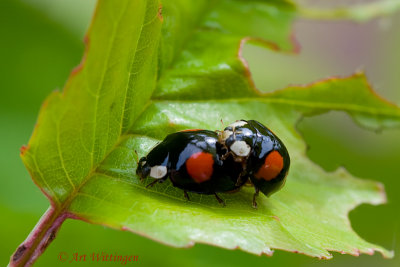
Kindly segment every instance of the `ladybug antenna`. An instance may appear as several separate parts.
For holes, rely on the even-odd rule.
[[[136,155],[136,158],[138,164],[139,162],[139,158],[138,154],[136,150],[134,150],[134,151]]]

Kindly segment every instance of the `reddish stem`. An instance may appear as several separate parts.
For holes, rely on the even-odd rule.
[[[65,219],[69,217],[69,214],[61,211],[62,210],[57,210],[52,207],[50,207],[42,217],[26,239],[17,249],[11,257],[9,267],[26,266],[31,266],[35,261],[45,250],[49,244],[53,241],[55,237],[57,232]]]

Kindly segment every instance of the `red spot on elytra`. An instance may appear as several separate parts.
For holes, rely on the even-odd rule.
[[[268,154],[268,155],[265,160],[264,164],[263,164],[255,175],[256,178],[261,179],[261,178],[267,181],[269,181],[277,177],[283,168],[283,158],[279,152],[275,150]]]
[[[212,154],[204,152],[198,152],[191,155],[191,156],[186,162],[186,167],[188,174],[192,177],[195,182],[200,183],[204,182],[210,179],[212,175],[213,171],[213,167],[214,161],[212,155]]]

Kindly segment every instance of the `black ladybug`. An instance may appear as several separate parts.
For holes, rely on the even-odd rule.
[[[184,190],[184,195],[188,199],[187,191],[203,194],[214,194],[220,203],[224,203],[222,199],[216,194],[219,192],[227,192],[235,190],[241,187],[247,181],[237,182],[239,177],[243,171],[241,164],[233,160],[233,157],[224,157],[223,161],[221,156],[227,153],[218,141],[218,135],[213,131],[194,129],[173,133],[167,136],[164,140],[151,150],[147,156],[140,158],[136,172],[142,180],[149,176],[155,180],[147,186],[151,186],[158,182],[163,182],[169,177],[173,185]]]
[[[253,207],[257,206],[255,199],[260,191],[267,196],[269,196],[280,189],[284,185],[290,166],[290,158],[287,150],[283,143],[275,134],[262,124],[254,120],[239,120],[225,128],[223,132],[219,132],[219,141],[227,150],[225,157],[232,155],[234,160],[242,164],[244,173],[240,177],[245,180],[249,178],[251,182],[254,186],[256,191],[253,197]],[[238,181],[239,185],[243,181]]]

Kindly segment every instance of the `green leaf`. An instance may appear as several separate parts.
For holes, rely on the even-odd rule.
[[[52,202],[52,208],[44,220],[50,229],[40,237],[55,233],[50,226],[59,223],[58,218],[71,217],[141,234],[164,243],[176,246],[187,246],[200,242],[233,249],[238,247],[254,254],[272,254],[272,249],[280,249],[322,258],[331,258],[330,250],[351,254],[380,252],[390,258],[391,252],[363,240],[351,229],[347,213],[361,203],[381,204],[386,200],[382,186],[375,182],[354,178],[343,169],[328,174],[305,156],[305,145],[294,126],[301,116],[336,110],[343,110],[364,126],[376,128],[398,125],[400,118],[400,109],[376,97],[370,90],[364,76],[360,75],[344,79],[331,79],[304,87],[293,87],[263,95],[255,89],[245,61],[241,56],[241,49],[245,42],[249,41],[278,50],[294,51],[296,47],[291,40],[291,24],[297,8],[285,1],[227,1],[162,1],[128,0],[115,2],[100,1],[87,40],[87,51],[80,67],[72,73],[62,93],[55,92],[47,99],[40,112],[37,126],[27,148],[22,150],[22,157],[35,182]],[[191,194],[191,201],[186,201],[181,190],[176,189],[168,182],[147,190],[135,174],[136,164],[135,149],[142,157],[168,133],[187,128],[221,129],[220,119],[227,123],[240,119],[256,119],[270,127],[286,144],[293,162],[286,186],[270,198],[259,196],[259,210],[251,208],[252,188],[245,188],[236,194],[221,194],[228,206],[222,207],[211,196]],[[24,251],[32,250],[28,241],[19,247]]]

